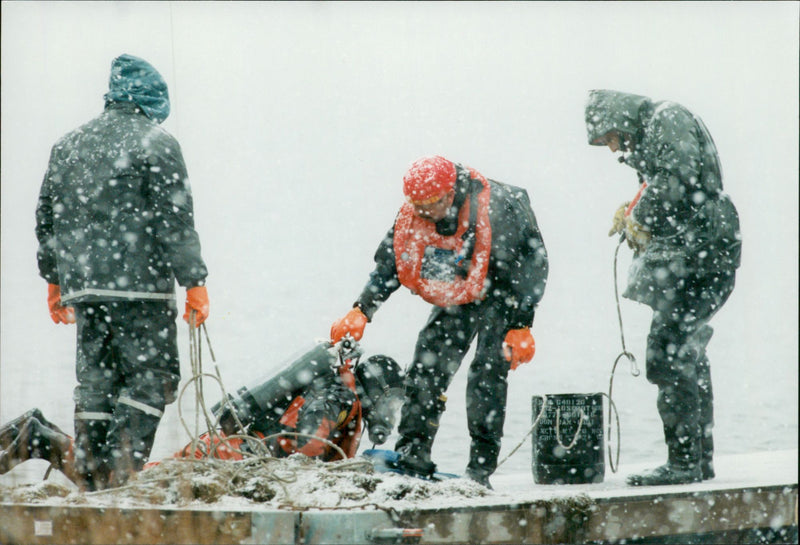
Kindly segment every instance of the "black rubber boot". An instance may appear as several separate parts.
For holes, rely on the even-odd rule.
[[[430,459],[430,457],[419,453],[405,452],[401,451],[397,462],[397,466],[404,474],[416,477],[425,478],[429,478],[437,471],[437,466]]]
[[[698,420],[700,427],[701,438],[700,443],[700,467],[703,480],[709,480],[715,477],[713,462],[714,445],[713,436],[714,417],[713,402],[713,395],[708,358],[704,355],[698,364],[699,409]],[[713,330],[707,325],[704,329],[706,333],[704,339],[707,344]]]
[[[442,394],[435,400],[427,406],[423,404],[416,405],[404,404],[402,418],[399,428],[401,435],[395,446],[395,451],[399,453],[398,468],[410,475],[419,477],[428,478],[436,472],[436,465],[432,462],[430,454],[441,416],[445,408],[446,396]]]
[[[490,490],[494,490],[489,480],[489,475],[484,472],[467,469],[464,476],[469,479],[485,487]]]
[[[641,474],[630,475],[627,479],[627,483],[632,486],[652,486],[686,484],[702,481],[700,457],[700,440],[696,433],[691,437],[684,435],[676,435],[676,428],[665,427],[665,434],[668,450],[668,459],[667,463],[652,470]],[[692,427],[680,426],[679,429],[686,430]]]
[[[500,442],[482,438],[473,437],[471,442],[470,451],[470,459],[465,472],[466,477],[492,490],[492,488],[489,482],[489,478],[494,472],[497,466],[499,452],[500,450]]]
[[[74,422],[75,426],[74,459],[75,481],[82,490],[89,491],[101,490],[107,488],[110,469],[108,465],[106,442],[109,425],[109,420],[92,420],[76,418]]]
[[[107,445],[111,472],[109,480],[109,487],[118,487],[126,484],[131,476],[141,470],[148,459],[154,442],[156,432],[161,418],[141,411],[129,405],[119,402],[116,407],[111,427],[109,428]]]
[[[702,481],[701,464],[701,433],[694,414],[681,414],[678,410],[666,411],[662,404],[660,408],[662,419],[670,424],[664,424],[664,431],[668,452],[668,458],[667,463],[653,470],[641,474],[631,475],[627,478],[627,484],[634,486],[651,486],[685,484]]]
[[[648,486],[671,485],[687,484],[702,481],[700,469],[696,464],[691,467],[682,467],[674,463],[667,462],[667,463],[652,470],[641,474],[635,474],[628,476],[626,482],[632,486]]]
[[[713,439],[709,434],[707,437],[703,437],[701,441],[701,453],[700,468],[702,480],[709,480],[715,478],[715,474],[713,462]]]

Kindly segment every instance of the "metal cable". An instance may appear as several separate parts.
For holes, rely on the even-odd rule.
[[[242,460],[236,462],[236,475],[247,470],[255,464],[268,473],[271,480],[278,483],[284,490],[284,495],[289,496],[285,484],[297,481],[298,475],[296,471],[284,468],[274,471],[265,467],[279,460],[270,450],[266,442],[271,439],[287,435],[319,441],[329,446],[339,454],[345,463],[340,469],[351,469],[362,468],[365,462],[348,460],[345,452],[337,445],[328,439],[305,433],[285,431],[261,438],[247,434],[232,405],[224,385],[205,324],[196,325],[196,311],[191,311],[189,318],[190,355],[192,376],[182,387],[178,397],[178,409],[180,422],[191,439],[191,451],[181,453],[186,457],[178,459],[194,463],[217,463],[217,451],[223,447],[242,456]],[[228,404],[241,434],[222,435],[218,430],[219,416],[212,415],[206,405],[202,382],[202,378],[210,378],[217,383],[222,393],[223,405]],[[191,430],[182,413],[182,399],[191,383],[195,387],[195,430]],[[215,374],[203,372],[202,351],[201,327],[215,368]],[[204,418],[209,440],[208,444],[200,440],[200,416]],[[236,438],[246,443],[248,450],[237,448],[230,442]]]
[[[619,414],[613,399],[613,382],[617,366],[619,362],[623,357],[628,359],[630,363],[630,372],[632,376],[637,377],[640,375],[635,356],[627,350],[625,339],[619,294],[618,285],[618,258],[619,250],[626,237],[624,233],[620,236],[619,241],[615,250],[613,264],[613,273],[615,300],[619,326],[622,351],[616,358],[612,367],[609,380],[609,388],[607,396],[609,400],[607,435],[609,443],[608,447],[609,463],[613,473],[616,473],[619,467],[619,461],[621,446],[621,432]],[[610,444],[611,434],[611,415],[612,407],[616,418],[617,438],[617,449],[615,462],[612,462],[612,452]]]

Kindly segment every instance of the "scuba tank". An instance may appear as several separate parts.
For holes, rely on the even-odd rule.
[[[257,431],[269,434],[270,429],[288,407],[294,398],[302,394],[313,384],[324,387],[325,383],[335,380],[338,368],[342,361],[357,357],[361,354],[357,343],[346,338],[336,345],[326,342],[317,344],[309,350],[287,361],[276,374],[266,376],[252,385],[244,386],[237,391],[236,396],[229,395],[228,403],[219,402],[210,409],[218,417],[221,428],[227,435]],[[233,413],[234,411],[245,430],[239,430]]]

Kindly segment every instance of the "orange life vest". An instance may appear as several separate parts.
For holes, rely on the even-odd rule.
[[[434,222],[416,216],[412,204],[406,203],[402,206],[395,223],[393,244],[398,278],[401,284],[430,303],[442,307],[466,304],[483,298],[485,282],[489,264],[492,232],[489,217],[490,187],[488,181],[477,171],[470,169],[471,178],[480,181],[483,187],[477,198],[477,211],[474,228],[474,246],[466,277],[457,276],[451,281],[422,278],[423,257],[427,247],[452,251],[457,266],[464,243],[463,236],[470,226],[470,208],[474,200],[467,198],[461,207],[458,217],[458,226],[453,236],[438,235]]]

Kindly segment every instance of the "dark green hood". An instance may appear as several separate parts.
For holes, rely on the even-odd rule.
[[[597,140],[612,131],[631,135],[635,135],[640,127],[640,117],[641,109],[644,104],[650,105],[651,101],[647,97],[611,90],[591,90],[585,110],[585,118],[589,145],[605,145]]]

